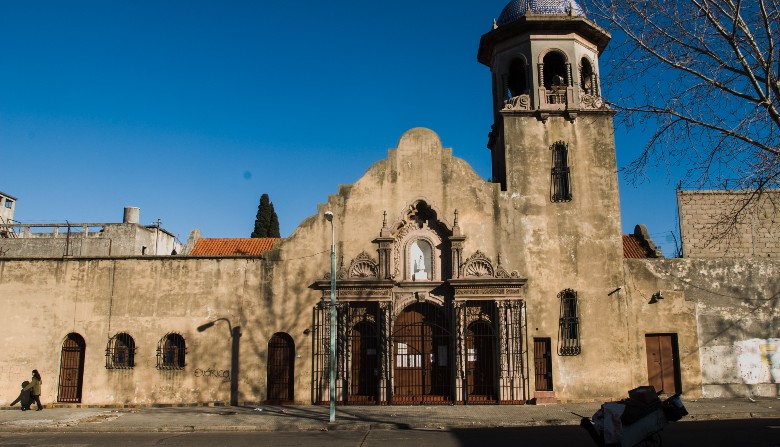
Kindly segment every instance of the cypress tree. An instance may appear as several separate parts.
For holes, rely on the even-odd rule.
[[[279,238],[280,236],[279,222],[278,217],[274,209],[273,203],[270,203],[271,214],[271,218],[270,220],[268,237]]]
[[[255,223],[254,230],[251,235],[252,238],[280,237],[278,216],[276,214],[273,205],[270,201],[268,194],[262,194],[258,208]]]

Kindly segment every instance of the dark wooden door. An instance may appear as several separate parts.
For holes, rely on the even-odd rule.
[[[550,338],[534,338],[534,356],[535,378],[535,389],[538,391],[553,391],[551,340]]]
[[[84,366],[85,352],[85,341],[79,334],[71,333],[67,337],[63,344],[61,354],[61,360],[57,402],[80,403],[82,396]]]
[[[655,387],[656,391],[671,394],[681,392],[676,334],[654,334],[652,335],[646,335],[646,342],[648,373],[648,379],[649,385]]]
[[[450,375],[450,337],[442,309],[428,303],[417,303],[410,306],[401,313],[396,320],[393,333],[394,347],[393,403],[413,404],[418,403],[442,403],[451,402]]]
[[[471,402],[478,401],[496,401],[495,360],[495,340],[494,333],[490,324],[486,322],[477,322],[469,325],[466,341],[466,368],[468,387],[467,401]]]
[[[351,384],[349,401],[359,403],[376,403],[378,394],[378,339],[375,325],[368,323],[359,323],[353,327],[351,338],[351,357],[350,380]]]
[[[294,401],[294,368],[295,350],[293,341],[289,335],[284,333],[278,333],[273,335],[268,345],[268,402],[286,403]]]

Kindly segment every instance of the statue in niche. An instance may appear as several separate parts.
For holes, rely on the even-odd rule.
[[[432,260],[430,243],[420,240],[412,242],[409,252],[409,255],[412,279],[416,281],[421,280],[431,280],[431,258]]]

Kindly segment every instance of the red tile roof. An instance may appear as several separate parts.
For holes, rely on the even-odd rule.
[[[650,252],[644,245],[641,239],[631,234],[624,234],[622,238],[623,246],[624,258],[640,259],[647,258],[655,258],[655,253]]]
[[[270,250],[273,244],[282,238],[201,238],[196,241],[195,246],[190,254],[192,256],[256,256],[261,254],[265,251]]]

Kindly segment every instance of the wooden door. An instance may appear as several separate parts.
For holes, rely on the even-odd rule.
[[[552,365],[551,342],[551,338],[534,338],[534,355],[535,377],[535,389],[538,391],[553,391],[552,372]]]
[[[267,398],[269,402],[284,403],[288,403],[294,401],[294,368],[295,350],[293,340],[288,334],[282,333],[278,333],[273,335],[268,345],[268,368],[267,385],[268,389]]]
[[[651,335],[646,335],[646,342],[648,373],[648,379],[649,385],[655,387],[656,391],[671,394],[681,392],[679,368],[679,357],[677,351],[677,343],[676,334],[653,334]]]
[[[63,344],[61,354],[61,360],[57,402],[80,403],[82,396],[84,366],[85,352],[85,340],[78,334],[72,333],[68,335]]]

